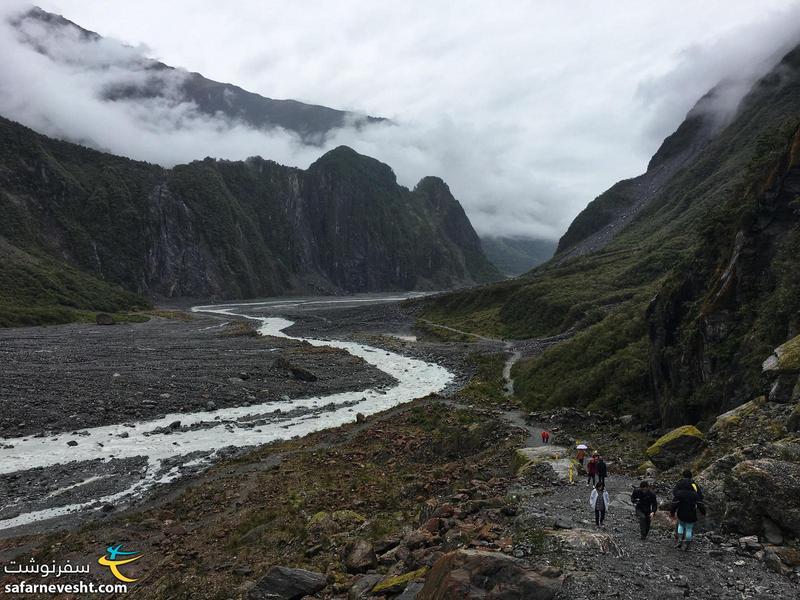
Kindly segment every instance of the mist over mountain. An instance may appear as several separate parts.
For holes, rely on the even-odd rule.
[[[797,45],[765,76],[755,82],[733,112],[720,121],[719,112],[707,109],[726,91],[725,82],[705,95],[655,153],[645,174],[616,183],[579,214],[561,239],[554,258],[523,278],[439,297],[428,308],[428,318],[473,331],[516,338],[563,335],[572,337],[540,355],[518,363],[514,388],[528,407],[586,406],[640,414],[642,419],[668,425],[702,421],[739,405],[762,392],[761,365],[774,349],[800,333],[800,280],[795,258],[800,255],[800,210],[798,206],[800,158],[800,51]]]
[[[756,20],[742,6],[697,10],[696,20],[678,23],[667,7],[625,6],[630,23],[609,46],[604,27],[580,27],[567,36],[550,34],[571,13],[576,23],[603,22],[610,17],[603,10],[578,6],[541,8],[517,3],[506,12],[473,7],[474,19],[453,21],[440,6],[422,13],[410,7],[367,6],[353,12],[316,2],[313,9],[282,2],[267,8],[261,3],[244,2],[229,11],[204,6],[187,13],[177,5],[142,3],[128,11],[124,24],[101,6],[54,0],[43,7],[77,23],[77,29],[59,17],[27,18],[22,31],[0,18],[0,50],[7,61],[0,75],[0,113],[45,134],[167,167],[210,156],[237,161],[256,155],[305,169],[324,152],[343,144],[392,166],[401,184],[412,188],[423,176],[436,175],[449,183],[481,236],[557,240],[588,200],[626,174],[641,170],[659,143],[704,92],[723,78],[754,78],[768,70],[798,23],[792,8],[768,5]],[[4,17],[17,18],[29,8],[13,0],[0,9]],[[655,19],[664,33],[643,41],[641,32],[651,29]],[[245,89],[263,96],[302,99],[303,104],[252,97]],[[508,68],[510,56],[527,57],[519,68]],[[210,73],[241,88],[204,79]],[[391,121],[372,121],[365,114],[390,117]],[[187,30],[178,36],[173,23],[183,23]],[[186,69],[159,68],[157,64],[190,66]],[[266,105],[270,127],[262,128]],[[82,32],[101,31],[100,39]],[[454,23],[443,31],[440,22]]]

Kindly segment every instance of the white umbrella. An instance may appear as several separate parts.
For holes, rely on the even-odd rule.
[[[584,450],[588,449],[588,446],[584,444],[580,444],[576,446],[576,449],[580,449]]]

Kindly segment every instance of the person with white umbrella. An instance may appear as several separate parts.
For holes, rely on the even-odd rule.
[[[584,461],[586,454],[586,450],[588,450],[588,445],[580,443],[576,447],[577,451],[576,458],[582,467],[584,465]]]

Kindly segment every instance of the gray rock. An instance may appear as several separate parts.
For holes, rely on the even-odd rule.
[[[252,588],[247,592],[246,600],[296,600],[315,593],[323,589],[327,583],[325,574],[302,569],[290,568],[282,566],[273,566],[264,577],[258,580]]]
[[[116,323],[112,315],[107,313],[97,313],[96,318],[96,325],[112,325]]]
[[[775,545],[782,545],[784,538],[781,529],[772,520],[767,517],[762,518],[763,526],[763,538],[767,543]]]
[[[359,540],[348,546],[344,562],[347,571],[351,573],[357,573],[366,571],[377,566],[378,560],[373,548],[372,544],[364,540]]]
[[[347,600],[363,600],[368,598],[372,589],[384,576],[377,574],[369,574],[364,576],[354,583],[348,592]]]

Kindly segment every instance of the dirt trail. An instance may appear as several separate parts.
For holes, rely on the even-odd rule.
[[[762,562],[749,555],[743,556],[714,544],[707,537],[707,525],[698,523],[695,539],[689,553],[676,549],[669,530],[654,528],[645,542],[640,541],[638,523],[629,500],[631,491],[640,484],[638,479],[612,474],[606,479],[610,502],[604,529],[598,530],[594,524],[594,515],[588,504],[590,489],[582,478],[574,485],[557,486],[550,495],[529,498],[522,504],[521,519],[531,519],[541,528],[552,528],[555,522],[573,527],[572,531],[603,532],[609,534],[612,551],[603,553],[598,548],[578,549],[570,547],[563,552],[564,566],[575,574],[568,578],[559,598],[565,600],[595,600],[599,598],[636,599],[669,599],[678,598],[709,599],[726,598],[735,599],[798,598],[798,588],[786,578],[766,570]]]

